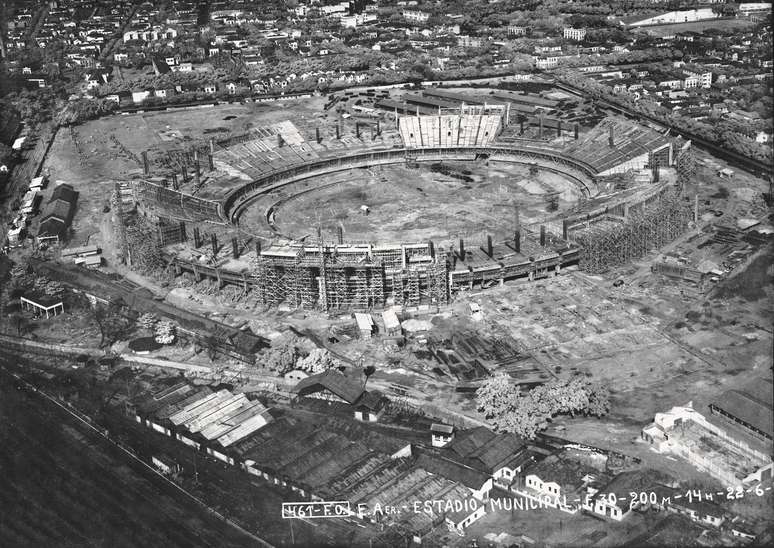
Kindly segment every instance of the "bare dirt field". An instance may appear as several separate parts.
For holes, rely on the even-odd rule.
[[[737,29],[741,30],[753,27],[756,23],[743,19],[723,19],[719,20],[712,20],[673,24],[642,27],[643,31],[651,32],[658,36],[665,36],[683,32],[695,32],[699,33],[709,29],[715,29],[727,31],[733,29]]]
[[[487,162],[446,162],[432,166],[423,164],[417,169],[396,165],[354,170],[318,178],[312,181],[286,187],[254,203],[242,218],[242,227],[265,224],[266,208],[274,206],[276,228],[280,234],[301,237],[320,225],[325,238],[335,239],[338,227],[342,226],[346,240],[384,242],[421,241],[426,239],[449,240],[469,236],[483,240],[487,233],[504,238],[512,232],[514,204],[518,206],[521,222],[529,224],[550,218],[572,206],[580,197],[580,192],[571,181],[558,174],[544,170],[530,175],[528,165],[492,161]],[[550,197],[556,197],[556,210],[551,211]]]

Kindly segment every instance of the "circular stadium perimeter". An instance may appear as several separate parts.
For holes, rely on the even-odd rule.
[[[558,218],[578,201],[596,195],[593,169],[582,161],[556,151],[522,146],[400,148],[355,154],[303,163],[255,180],[230,192],[223,201],[223,210],[228,219],[248,232],[296,240],[322,229],[324,239],[333,239],[342,232],[348,241],[383,243],[414,242],[430,239],[449,240],[453,236],[486,232],[499,239],[513,232],[514,224],[514,206],[519,207],[522,224],[533,224],[548,217]]]

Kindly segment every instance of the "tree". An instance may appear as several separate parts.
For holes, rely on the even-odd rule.
[[[486,418],[493,418],[506,414],[513,406],[520,395],[519,390],[516,386],[510,383],[507,375],[499,375],[486,380],[476,392],[477,407],[479,411],[483,412]]]
[[[176,327],[171,321],[163,320],[157,322],[155,326],[155,336],[154,338],[157,343],[167,345],[171,344],[175,341],[176,335]]]
[[[99,348],[103,348],[112,344],[117,341],[127,337],[131,333],[133,326],[133,322],[123,315],[121,307],[114,302],[107,306],[99,304],[94,308],[94,318],[100,330],[101,338]]]
[[[158,319],[155,314],[151,313],[143,313],[138,319],[138,325],[142,328],[148,330],[154,330],[155,327],[158,321]]]
[[[523,395],[516,386],[510,384],[506,376],[500,376],[487,380],[476,393],[477,406],[493,424],[496,430],[516,433],[523,437],[531,439],[540,431],[546,428],[554,416],[566,414],[573,416],[579,413],[601,417],[609,411],[610,404],[607,390],[591,383],[583,377],[561,380],[553,380],[535,388]]]
[[[322,348],[315,348],[305,357],[298,360],[295,366],[298,369],[314,374],[323,372],[329,369],[336,364],[328,349]]]
[[[11,325],[15,326],[17,331],[17,336],[21,337],[28,332],[31,326],[30,323],[24,315],[20,312],[15,312],[10,315]]]
[[[589,383],[586,387],[589,402],[584,412],[588,415],[599,417],[606,415],[609,412],[610,408],[609,390],[602,386]]]
[[[204,347],[211,362],[216,358],[219,347],[219,344],[217,338],[210,334],[205,337],[202,342]]]
[[[269,350],[269,354],[266,359],[266,366],[271,369],[282,375],[295,368],[297,360],[299,356],[298,350],[296,347],[297,337],[285,338],[277,347],[273,347]]]
[[[365,377],[365,380],[363,388],[365,391],[365,388],[369,379],[376,371],[376,367],[374,365],[370,365],[363,368],[363,373]]]

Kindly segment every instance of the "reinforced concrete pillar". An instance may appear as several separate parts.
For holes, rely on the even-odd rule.
[[[579,124],[576,122],[574,125],[574,139],[577,140],[578,140],[579,136]]]
[[[338,242],[339,244],[343,244],[343,230],[342,226],[339,225],[337,228]]]
[[[195,162],[194,173],[194,182],[196,187],[200,187],[200,168],[198,160]]]
[[[340,140],[340,124],[337,123],[336,126],[336,139],[339,140]]]
[[[381,133],[380,120],[377,120],[376,123],[376,133],[377,135],[381,135]]]
[[[187,182],[187,173],[185,165],[182,165],[181,168],[181,176],[182,176],[181,180],[182,184],[188,183]]]
[[[563,239],[566,241],[568,238],[568,224],[566,219],[562,221],[562,231]]]
[[[317,127],[315,128],[316,136],[316,141],[318,144],[321,143],[321,139],[322,140],[320,131],[319,127]]]
[[[520,254],[520,241],[521,237],[519,228],[518,229],[514,231],[514,247],[516,252]]]
[[[562,124],[561,120],[558,120],[557,123],[557,137],[561,137],[562,125]]]
[[[434,243],[431,241],[429,241],[428,244],[428,250],[429,254],[432,259],[435,259],[435,252]]]
[[[218,249],[218,244],[217,237],[214,233],[211,236],[211,243],[212,251],[214,256],[217,255]]]
[[[355,126],[356,132],[356,138],[360,139],[360,125],[357,121]]]
[[[144,175],[147,176],[151,173],[150,172],[148,157],[147,151],[142,151],[141,156],[142,156]]]
[[[259,257],[260,257],[262,248],[262,245],[260,240],[256,240],[255,244],[256,256]]]
[[[493,246],[492,237],[491,235],[487,235],[487,255],[491,258],[493,255]]]
[[[461,237],[459,240],[459,252],[460,260],[464,262],[466,257],[464,243],[464,241]]]
[[[178,190],[179,188],[179,184],[177,176],[177,173],[173,173],[172,176],[172,185],[174,190]]]
[[[183,242],[187,241],[186,226],[185,222],[181,221],[180,221],[179,225],[180,237],[181,241]]]
[[[208,153],[208,169],[211,171],[215,170],[214,169],[214,165],[213,156],[211,152],[209,155]]]
[[[695,197],[693,217],[694,217],[694,224],[695,222],[698,226],[698,221],[699,201],[699,197],[696,193]]]
[[[542,139],[543,137],[543,119],[541,115],[538,119],[539,125],[539,138]]]
[[[209,141],[210,155],[214,154],[214,139],[210,137]]]
[[[239,250],[238,241],[236,237],[232,237],[231,241],[232,245],[232,254],[234,259],[238,259],[239,257]]]
[[[201,245],[201,241],[200,232],[198,227],[194,227],[193,234],[194,242],[194,246],[197,250]]]
[[[544,247],[546,244],[546,234],[545,227],[544,225],[540,225],[540,245]]]

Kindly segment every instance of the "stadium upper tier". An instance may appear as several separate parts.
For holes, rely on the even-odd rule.
[[[500,130],[501,116],[489,114],[481,115],[461,115],[444,114],[432,116],[406,116],[398,118],[398,127],[402,141],[407,148],[475,146],[486,146],[493,142]]]
[[[631,169],[641,169],[649,165],[651,155],[655,155],[661,166],[671,166],[673,162],[672,146],[671,139],[655,130],[635,122],[620,118],[611,118],[602,121],[582,138],[569,144],[562,151],[573,157],[582,159],[593,167],[597,174],[601,176],[624,172]]]

